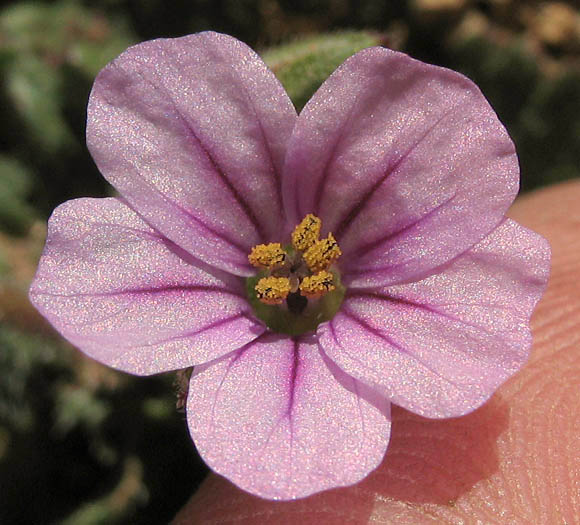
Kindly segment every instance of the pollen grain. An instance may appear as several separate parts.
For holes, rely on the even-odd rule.
[[[296,314],[295,300],[298,299],[306,304],[305,299],[317,299],[341,287],[337,270],[330,271],[330,268],[342,253],[332,233],[328,233],[326,238],[320,239],[322,220],[311,213],[305,216],[291,234],[291,246],[277,243],[255,245],[248,256],[249,263],[262,270],[252,285],[257,300],[268,305],[282,305],[288,298],[288,308]],[[304,311],[305,305],[300,311]]]
[[[267,269],[272,269],[283,265],[286,260],[287,254],[283,249],[280,243],[270,243],[266,245],[264,244],[257,245],[253,247],[251,252],[248,256],[249,262],[255,267]]]
[[[321,220],[313,214],[307,214],[301,222],[297,225],[292,234],[292,243],[295,249],[301,251],[305,251],[317,242],[320,234],[321,226]]]
[[[255,287],[256,295],[259,301],[266,304],[273,305],[282,304],[287,297],[291,290],[290,280],[285,277],[265,277],[259,280]]]
[[[315,242],[303,255],[305,261],[312,272],[319,272],[328,269],[332,263],[338,259],[342,253],[332,233],[329,233],[327,238]]]
[[[321,297],[327,293],[332,291],[336,288],[334,284],[334,278],[333,274],[325,270],[323,270],[311,276],[308,276],[303,279],[300,285],[300,293],[301,295],[310,299],[316,299]]]

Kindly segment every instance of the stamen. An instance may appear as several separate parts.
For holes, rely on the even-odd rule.
[[[317,241],[304,253],[303,257],[312,272],[319,272],[322,270],[326,270],[342,253],[336,241],[330,232],[327,238]]]
[[[262,270],[259,274],[247,280],[248,290],[255,312],[270,327],[282,332],[302,333],[315,327],[324,319],[330,319],[336,312],[344,296],[344,288],[340,282],[339,274],[328,270],[342,253],[332,233],[320,240],[321,220],[313,214],[307,214],[291,235],[292,246],[284,246],[279,243],[261,244],[253,247],[248,257],[249,262]],[[316,300],[314,304],[309,308],[309,300]],[[287,308],[276,308],[285,302]]]
[[[301,251],[305,251],[313,245],[318,240],[321,228],[321,220],[313,214],[307,214],[304,218],[294,230],[292,234],[292,243],[295,249]]]
[[[270,305],[282,304],[290,292],[291,288],[290,280],[285,277],[274,277],[266,277],[259,280],[255,287],[256,295],[257,299],[261,302]]]
[[[249,262],[254,266],[259,268],[272,269],[283,265],[286,260],[287,254],[282,248],[280,243],[271,243],[266,245],[262,244],[254,246],[248,257]]]
[[[336,288],[334,284],[334,278],[333,274],[325,270],[323,270],[311,276],[308,276],[303,279],[300,285],[300,294],[310,299],[320,298],[327,293],[332,291]]]

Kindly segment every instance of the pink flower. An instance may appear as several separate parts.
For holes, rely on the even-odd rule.
[[[298,117],[280,83],[251,49],[228,35],[203,33],[176,39],[149,41],[129,49],[98,74],[89,102],[87,142],[99,169],[120,194],[119,198],[73,200],[58,207],[49,223],[48,239],[30,295],[37,308],[72,343],[94,359],[120,370],[143,375],[195,366],[188,392],[187,417],[192,439],[210,467],[249,492],[272,499],[291,499],[359,481],[380,464],[389,442],[391,402],[429,418],[457,417],[481,406],[526,361],[531,343],[529,318],[546,285],[550,251],[545,239],[504,217],[518,190],[518,162],[510,137],[476,86],[458,73],[416,61],[403,54],[383,48],[369,48],[351,57],[325,82]],[[322,219],[322,229],[301,249],[289,247],[294,229],[308,213]],[[256,245],[271,243],[281,260],[259,270],[247,259]],[[340,248],[327,261],[309,262],[307,247],[321,245],[331,231]],[[305,278],[325,274],[325,284],[306,284]],[[260,290],[258,280],[273,278]]]

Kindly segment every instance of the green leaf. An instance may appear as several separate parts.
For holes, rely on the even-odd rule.
[[[18,55],[7,69],[5,82],[8,95],[18,114],[39,146],[44,149],[50,151],[60,150],[75,143],[74,137],[62,115],[62,94],[60,89],[61,81],[58,71],[33,55]]]
[[[263,59],[274,72],[284,86],[297,109],[301,110],[306,103],[326,78],[347,58],[364,48],[380,45],[380,37],[376,34],[365,32],[343,32],[329,34],[301,40],[266,51],[263,55]]]

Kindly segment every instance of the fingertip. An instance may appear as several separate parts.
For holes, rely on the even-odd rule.
[[[580,329],[580,238],[577,231],[580,224],[580,181],[573,181],[531,193],[519,199],[510,211],[511,217],[546,237],[552,246],[553,266],[549,286],[532,319],[534,346],[531,359],[521,372],[504,384],[484,407],[464,417],[437,421],[425,419],[400,409],[394,409],[392,440],[383,464],[365,480],[352,487],[334,490],[293,502],[273,502],[255,497],[241,491],[225,479],[212,474],[176,517],[175,524],[208,523],[331,523],[411,523],[473,521],[494,522],[502,515],[502,521],[547,523],[574,522],[579,518],[580,499],[575,488],[580,482],[580,400],[577,395],[577,386],[580,382],[580,348],[576,343]]]

